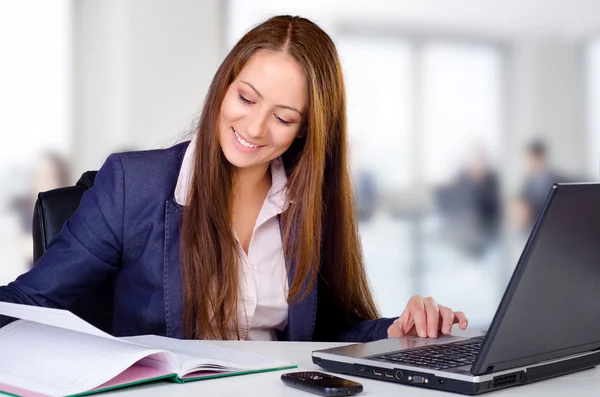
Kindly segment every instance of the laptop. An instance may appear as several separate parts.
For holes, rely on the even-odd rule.
[[[408,385],[472,395],[529,383],[594,367],[600,363],[600,184],[555,184],[551,189],[544,206],[529,237],[487,333],[468,337],[454,336],[443,336],[437,339],[410,337],[397,338],[314,351],[312,355],[313,362],[327,370]]]

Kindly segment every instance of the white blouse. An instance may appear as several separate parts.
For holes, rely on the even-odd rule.
[[[275,330],[282,330],[287,326],[288,310],[287,298],[288,290],[288,283],[278,216],[285,210],[287,177],[280,157],[271,162],[272,184],[257,218],[247,255],[234,231],[240,255],[240,290],[238,294],[239,303],[238,319],[241,339],[254,340],[275,340]],[[186,151],[175,190],[175,199],[178,204],[186,205],[193,168],[196,137],[194,137]]]

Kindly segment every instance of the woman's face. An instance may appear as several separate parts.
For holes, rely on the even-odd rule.
[[[267,164],[285,152],[291,145],[299,132],[307,106],[307,93],[306,78],[300,66],[286,54],[264,50],[260,50],[253,55],[236,78],[228,88],[220,109],[219,132],[219,141],[224,155],[231,164],[239,168],[255,167]]]

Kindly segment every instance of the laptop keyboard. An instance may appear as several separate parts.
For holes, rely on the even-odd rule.
[[[399,364],[438,370],[446,369],[473,364],[484,340],[478,338],[465,342],[460,342],[438,345],[434,345],[414,350],[403,351],[374,357],[371,359]]]

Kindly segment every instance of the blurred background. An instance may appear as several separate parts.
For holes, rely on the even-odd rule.
[[[552,182],[598,181],[600,172],[600,3],[596,0],[523,0],[515,3],[502,0],[423,0],[419,1],[265,0],[0,0],[0,284],[5,284],[32,266],[31,215],[37,192],[75,183],[83,171],[98,169],[110,152],[167,147],[189,138],[214,72],[233,44],[251,27],[277,13],[296,14],[313,19],[331,35],[339,49],[346,79],[352,164],[362,241],[369,278],[384,316],[398,315],[411,295],[434,296],[439,302],[468,313],[473,327],[487,327]]]

